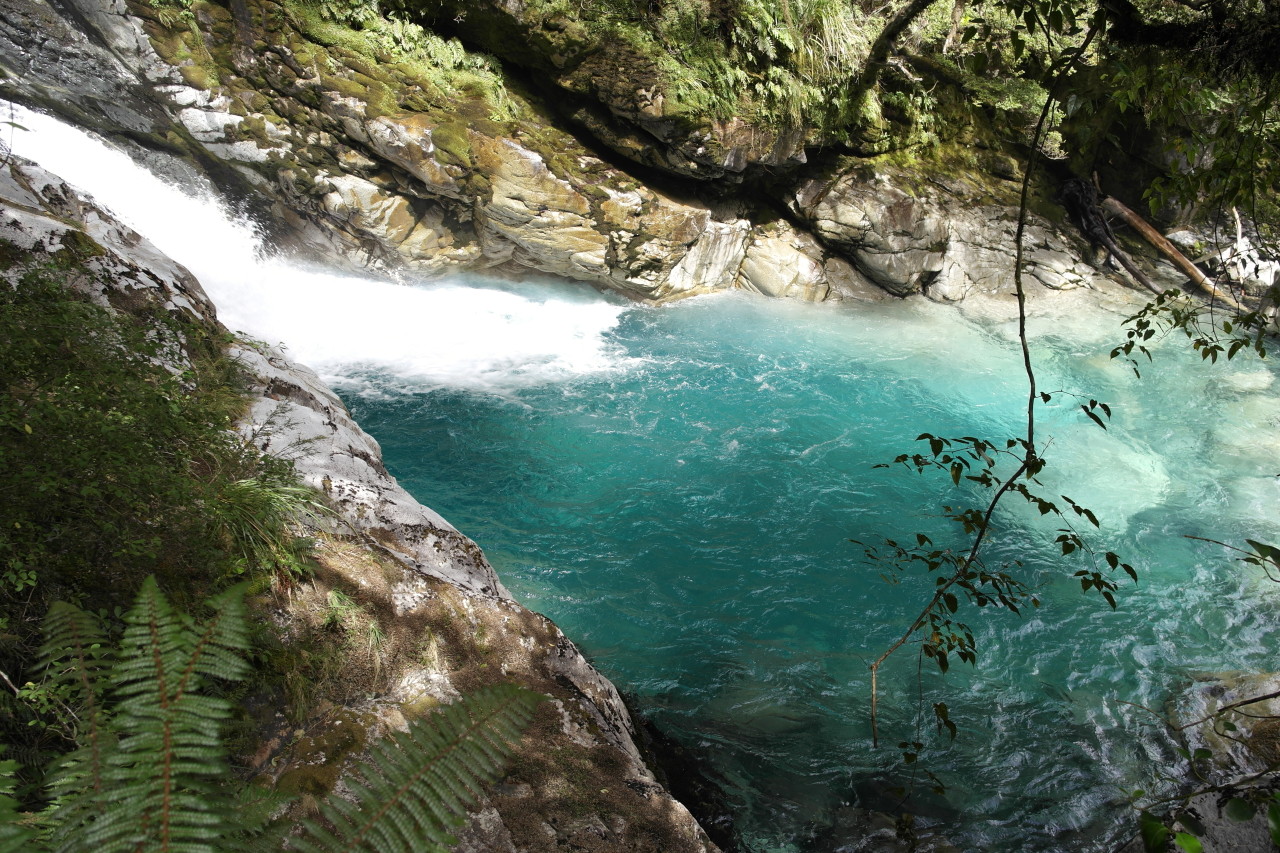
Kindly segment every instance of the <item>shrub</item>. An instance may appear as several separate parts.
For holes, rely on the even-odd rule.
[[[38,645],[40,620],[55,599],[78,603],[110,617],[123,612],[148,574],[182,603],[198,602],[233,576],[303,570],[306,542],[292,531],[298,514],[320,512],[319,494],[299,485],[288,462],[263,457],[230,429],[245,406],[243,377],[210,330],[145,309],[135,314],[113,313],[63,286],[63,279],[91,274],[78,259],[56,258],[54,265],[37,267],[9,252],[9,273],[16,284],[0,283],[0,567],[0,671],[15,687],[38,679],[29,671]],[[0,730],[24,769],[19,792],[26,799],[40,786],[38,768],[66,747],[66,736],[38,707],[19,702],[8,688],[0,693]]]

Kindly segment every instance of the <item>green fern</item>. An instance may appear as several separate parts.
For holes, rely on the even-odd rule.
[[[55,811],[55,849],[109,851],[155,850],[212,851],[227,849],[227,834],[241,829],[231,817],[232,794],[226,782],[229,775],[220,729],[232,712],[231,702],[200,693],[207,679],[240,680],[249,672],[238,652],[248,647],[247,621],[239,589],[212,599],[213,614],[202,625],[174,610],[150,577],[125,619],[126,627],[116,664],[111,672],[116,710],[109,726],[118,739],[99,737],[64,760],[54,781],[60,807]]]
[[[50,779],[55,795],[70,794],[57,813],[59,822],[68,826],[84,825],[98,817],[106,802],[106,762],[115,745],[114,733],[106,727],[103,702],[115,657],[111,648],[107,646],[101,626],[94,615],[64,602],[54,602],[44,620],[45,640],[40,650],[39,665],[44,674],[42,688],[48,696],[61,697],[65,703],[62,728],[80,747],[57,763]]]
[[[17,810],[17,804],[11,795],[14,789],[13,776],[18,764],[11,760],[0,761],[0,853],[20,853],[29,849],[28,845],[34,837],[34,832],[16,823],[20,816]]]
[[[463,824],[468,807],[480,800],[481,786],[501,777],[505,763],[543,697],[511,685],[497,685],[478,691],[465,700],[449,706],[376,745],[371,761],[350,784],[353,800],[335,797],[325,804],[321,813],[329,826],[309,821],[305,836],[292,844],[304,853],[364,850],[392,853],[396,851],[443,853],[457,841],[446,832]]]
[[[203,623],[176,611],[149,577],[126,618],[119,652],[109,653],[96,618],[70,605],[56,604],[45,621],[46,641],[41,653],[46,689],[66,698],[69,714],[80,721],[76,731],[80,748],[60,761],[50,775],[55,802],[42,817],[51,828],[50,845],[56,851],[182,851],[186,853],[279,848],[279,840],[293,829],[287,822],[267,823],[284,801],[273,793],[233,782],[220,731],[234,709],[229,701],[206,694],[211,680],[241,681],[250,671],[240,653],[250,647],[242,588],[236,588],[209,601],[213,613]],[[481,797],[481,786],[498,778],[542,696],[520,688],[500,684],[480,691],[376,745],[371,760],[350,781],[354,802],[335,797],[321,808],[325,824],[308,823],[302,838],[289,839],[292,847],[302,851],[372,850],[443,851],[454,842],[448,833]],[[17,827],[4,763],[0,763],[0,852],[35,849],[33,834]]]

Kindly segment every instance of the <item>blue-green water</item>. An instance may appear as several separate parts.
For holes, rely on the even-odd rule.
[[[974,610],[965,613],[980,641],[980,664],[939,677],[907,646],[880,676],[883,748],[870,748],[868,663],[894,640],[926,599],[928,581],[888,585],[853,543],[926,532],[939,542],[962,543],[940,517],[940,504],[979,499],[974,490],[952,490],[949,479],[873,467],[909,450],[918,432],[1002,438],[1018,434],[1025,395],[1010,322],[965,320],[952,308],[907,303],[841,309],[724,295],[658,308],[630,307],[550,288],[503,315],[510,324],[495,349],[552,325],[568,346],[598,345],[580,371],[532,355],[518,381],[503,383],[500,371],[433,374],[430,366],[332,368],[356,417],[382,443],[388,465],[405,486],[478,542],[519,600],[553,618],[662,729],[700,750],[729,791],[745,841],[753,851],[803,849],[831,836],[847,804],[888,807],[884,790],[909,778],[896,763],[898,740],[924,740],[928,765],[949,788],[945,801],[928,796],[915,804],[964,849],[1103,850],[1126,818],[1120,788],[1152,787],[1159,763],[1175,764],[1154,720],[1122,701],[1160,706],[1198,672],[1272,667],[1277,617],[1258,580],[1184,533],[1232,540],[1274,534],[1277,400],[1271,374],[1256,364],[1205,368],[1171,350],[1139,380],[1105,353],[1120,337],[1117,314],[1051,316],[1036,327],[1040,388],[1077,390],[1112,404],[1116,420],[1102,432],[1062,395],[1041,411],[1040,442],[1050,463],[1045,494],[1068,494],[1103,518],[1095,546],[1117,550],[1142,573],[1139,585],[1125,584],[1114,612],[1068,577],[1082,563],[1055,555],[1053,529],[1013,503],[998,515],[988,566],[1019,560],[1045,605],[1023,616]],[[927,721],[933,701],[946,701],[961,732],[952,745]],[[562,314],[588,304],[613,312],[564,328]]]
[[[437,285],[413,288],[306,271],[263,260],[252,229],[230,220],[208,198],[189,198],[80,134],[37,116],[23,115],[31,155],[91,192],[199,275],[227,324],[288,348],[335,383],[405,486],[478,542],[520,600],[554,618],[661,728],[699,751],[727,791],[751,851],[835,849],[851,805],[891,808],[885,790],[908,781],[893,745],[917,737],[928,745],[921,759],[949,787],[946,800],[922,796],[908,804],[965,850],[1102,850],[1127,831],[1120,789],[1154,788],[1159,772],[1178,767],[1159,725],[1128,701],[1160,708],[1201,672],[1273,669],[1280,614],[1266,584],[1190,534],[1237,543],[1245,537],[1278,540],[1280,385],[1269,368],[1253,364],[1208,366],[1170,346],[1140,379],[1107,358],[1124,314],[1092,308],[1087,299],[1037,305],[1033,330],[1041,389],[1055,393],[1038,426],[1048,498],[1064,492],[1099,514],[1095,547],[1115,549],[1142,572],[1139,585],[1125,585],[1114,613],[1068,578],[1080,563],[1063,561],[1049,545],[1055,527],[1012,503],[1000,511],[986,557],[992,568],[1021,560],[1021,575],[1039,588],[1045,606],[1026,614],[966,612],[980,643],[980,664],[939,677],[908,647],[892,658],[880,677],[882,750],[870,747],[868,666],[912,620],[931,588],[927,579],[887,585],[852,543],[927,532],[939,543],[961,543],[940,517],[940,505],[978,499],[941,478],[873,467],[913,448],[919,432],[1000,439],[1021,433],[1022,375],[1007,311],[968,321],[956,309],[915,302],[833,308],[729,295],[652,308],[630,306],[570,285]],[[1109,432],[1091,425],[1060,389],[1109,402],[1116,413]],[[931,729],[928,708],[947,701],[960,732],[953,745]]]

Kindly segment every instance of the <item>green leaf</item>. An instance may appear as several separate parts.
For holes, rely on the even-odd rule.
[[[1146,853],[1163,853],[1167,847],[1171,834],[1169,829],[1157,818],[1146,811],[1140,813],[1139,822],[1140,836]]]
[[[1278,564],[1280,564],[1280,549],[1268,544],[1249,539],[1245,539],[1246,543],[1262,558]]]
[[[35,833],[15,824],[20,815],[17,808],[17,802],[9,795],[14,791],[13,775],[17,768],[17,762],[12,760],[0,761],[0,853],[21,853],[30,849],[28,845]]]
[[[1274,796],[1272,801],[1268,807],[1267,814],[1268,828],[1271,840],[1275,845],[1280,846],[1280,802]]]
[[[109,677],[114,710],[108,731],[92,731],[84,746],[59,764],[53,778],[61,803],[55,814],[55,849],[216,851],[236,847],[235,839],[253,828],[231,819],[231,789],[226,784],[226,751],[221,739],[221,725],[232,717],[232,704],[224,698],[202,695],[207,679],[240,680],[250,671],[239,653],[250,645],[242,588],[235,588],[209,601],[214,613],[202,624],[173,608],[150,576],[125,618],[125,631]],[[67,637],[74,630],[87,637],[70,608],[50,616]],[[86,652],[77,652],[83,668],[92,661]]]
[[[936,719],[940,727],[944,727],[949,733],[950,739],[954,741],[957,736],[957,728],[953,721],[950,720],[948,706],[944,703],[935,703],[933,707]]]
[[[1238,822],[1246,822],[1252,819],[1256,815],[1256,810],[1255,806],[1246,800],[1236,797],[1229,800],[1223,812],[1230,820]]]
[[[1202,822],[1192,812],[1183,810],[1176,817],[1177,821],[1189,832],[1196,836],[1205,836],[1206,830]]]
[[[412,724],[407,732],[394,734],[376,745],[371,758],[349,784],[354,803],[334,797],[321,808],[325,824],[308,820],[303,837],[292,840],[294,848],[312,853],[329,853],[334,850],[375,849],[380,851],[443,851],[456,842],[447,832],[463,823],[468,809],[481,798],[481,786],[502,777],[507,757],[513,752],[543,696],[511,685],[496,685],[483,689]]]
[[[1174,843],[1181,849],[1187,853],[1203,853],[1203,845],[1199,838],[1186,832],[1178,832],[1174,837]]]

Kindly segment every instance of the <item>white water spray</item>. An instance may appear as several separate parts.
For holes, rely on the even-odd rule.
[[[628,370],[638,362],[610,340],[610,334],[631,307],[578,286],[522,283],[517,286],[474,280],[407,286],[384,280],[322,272],[264,258],[263,245],[250,223],[233,220],[209,193],[188,194],[139,167],[127,155],[49,117],[15,107],[15,121],[27,130],[14,133],[13,150],[87,192],[199,278],[227,326],[272,344],[284,343],[292,357],[315,368],[328,383],[353,393],[418,393],[444,387],[507,394],[521,388]],[[816,324],[813,306],[782,302],[768,306],[788,338],[806,330],[832,351],[870,349],[880,362],[899,362],[941,406],[980,411],[992,403],[993,383],[1007,372],[1008,349],[993,342],[1000,328],[974,326],[951,308],[913,301],[858,313],[829,311]],[[1063,424],[1053,460],[1072,480],[1060,487],[1120,530],[1134,513],[1164,502],[1180,487],[1167,472],[1163,455],[1147,445],[1155,412],[1140,413],[1124,386],[1104,379],[1099,365],[1088,363],[1079,386],[1106,389],[1129,399],[1109,432],[1072,427],[1075,408],[1069,401],[1058,411]],[[1265,366],[1242,366],[1231,375],[1210,452],[1213,463],[1223,465],[1228,494],[1214,497],[1232,503],[1241,519],[1271,520],[1280,483],[1271,466],[1280,437],[1271,396],[1247,409],[1241,403],[1247,394],[1266,396],[1274,376]],[[1086,303],[1057,318],[1040,334],[1089,343],[1084,350],[1098,348],[1099,328],[1118,328],[1117,320]],[[1194,388],[1217,382],[1207,373],[1187,374]],[[1044,425],[1052,430],[1054,414],[1049,411]]]
[[[360,391],[372,391],[366,380],[377,372],[381,388],[390,384],[421,391],[437,387],[456,387],[500,393],[521,387],[623,369],[631,363],[606,338],[629,306],[586,292],[523,283],[517,293],[491,281],[433,283],[416,286],[300,268],[283,261],[264,257],[262,242],[250,223],[234,220],[210,193],[188,194],[136,165],[126,154],[52,118],[14,106],[16,123],[26,129],[14,133],[13,153],[36,162],[86,193],[193,273],[211,297],[225,326],[271,344],[284,344],[293,358],[316,369],[329,383]]]

